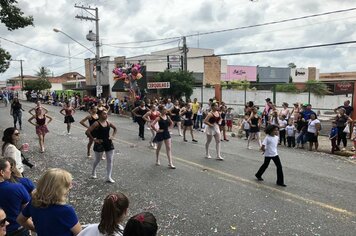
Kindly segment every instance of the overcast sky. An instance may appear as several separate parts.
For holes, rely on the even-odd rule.
[[[356,0],[258,0],[253,2],[247,0],[102,0],[72,1],[68,0],[19,0],[19,5],[26,15],[33,15],[35,27],[30,26],[10,32],[0,23],[0,35],[4,38],[26,46],[63,57],[58,57],[45,54],[0,39],[1,46],[11,53],[13,59],[23,59],[24,75],[34,75],[41,65],[47,67],[56,77],[71,70],[84,74],[84,58],[93,57],[92,53],[62,34],[53,32],[53,28],[58,28],[95,52],[94,44],[84,38],[90,29],[95,32],[95,22],[76,20],[75,15],[91,16],[86,12],[74,7],[75,4],[99,8],[100,39],[103,45],[101,50],[104,56],[134,56],[174,47],[178,47],[179,41],[174,39],[141,43],[118,44],[122,43],[162,39],[234,28],[345,9],[356,7]],[[356,11],[340,13],[272,25],[205,35],[187,37],[188,47],[210,48],[215,50],[215,54],[231,53],[312,45],[356,40],[355,26],[356,22]],[[313,49],[261,54],[228,56],[224,57],[230,65],[240,65],[286,67],[288,63],[293,62],[299,67],[315,66],[322,72],[356,71],[356,44],[344,45]],[[9,70],[0,75],[0,81],[20,74],[20,62],[12,62]],[[76,58],[68,60],[69,55]]]

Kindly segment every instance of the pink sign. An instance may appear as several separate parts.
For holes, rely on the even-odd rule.
[[[256,81],[257,77],[257,67],[253,66],[242,66],[228,65],[227,68],[227,73],[225,79],[225,81],[240,81],[244,80],[251,81]]]

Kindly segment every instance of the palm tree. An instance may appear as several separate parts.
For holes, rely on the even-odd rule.
[[[40,78],[44,79],[50,75],[51,73],[49,69],[44,67],[40,67],[39,69],[40,70],[36,72],[36,76],[40,77]]]

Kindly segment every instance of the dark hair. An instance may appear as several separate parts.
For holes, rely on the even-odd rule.
[[[161,112],[165,109],[166,109],[164,105],[163,106],[162,104],[158,106],[158,110]]]
[[[4,151],[6,145],[9,144],[9,143],[14,145],[13,139],[12,136],[17,129],[13,127],[8,127],[10,128],[5,129],[3,133],[2,141],[4,142],[2,146],[2,154],[5,151],[5,149]]]
[[[129,201],[127,197],[122,193],[114,193],[107,195],[104,201],[101,212],[101,219],[99,224],[98,227],[100,233],[108,235],[112,235],[119,230],[118,221],[123,215],[126,211],[129,205]]]
[[[131,217],[126,224],[123,234],[123,236],[155,236],[157,232],[158,228],[157,224],[156,219],[152,213],[148,212],[143,212]]]
[[[104,107],[104,109],[98,109],[97,114],[99,117],[103,112],[107,112],[107,111]]]
[[[1,170],[4,171],[7,166],[6,162],[7,163],[9,163],[6,159],[2,158],[0,158],[0,172]]]
[[[280,128],[276,125],[271,124],[267,126],[265,130],[265,132],[267,135],[271,135],[272,133],[276,128],[278,129]]]

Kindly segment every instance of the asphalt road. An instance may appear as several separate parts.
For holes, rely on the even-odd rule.
[[[126,118],[114,116],[108,118],[118,127],[118,134],[114,143],[116,150],[113,177],[117,183],[111,184],[105,183],[105,161],[100,162],[98,170],[98,180],[89,179],[91,170],[92,160],[86,158],[86,149],[87,139],[79,122],[87,114],[79,111],[74,116],[75,120],[70,137],[65,134],[66,127],[59,112],[59,107],[47,106],[54,120],[49,126],[50,133],[46,137],[46,153],[40,154],[34,127],[27,122],[29,115],[26,110],[23,114],[22,142],[30,143],[30,150],[27,155],[37,167],[26,171],[26,175],[36,180],[43,171],[50,167],[59,167],[70,171],[74,177],[74,186],[69,195],[70,204],[74,206],[82,224],[98,222],[103,199],[108,193],[120,191],[126,194],[130,200],[130,215],[143,211],[150,211],[157,217],[159,225],[159,235],[291,235],[356,235],[356,179],[355,164],[328,154],[283,148],[279,150],[285,177],[286,188],[275,186],[276,172],[273,162],[265,173],[263,182],[256,182],[254,175],[263,161],[263,157],[257,149],[257,143],[252,144],[253,150],[246,150],[246,141],[235,139],[222,143],[224,162],[204,158],[205,134],[200,132],[196,132],[197,145],[191,142],[185,143],[177,134],[177,130],[173,130],[173,153],[176,170],[168,169],[164,147],[161,153],[161,166],[155,166],[155,157],[154,150],[150,149],[148,143],[150,132],[146,130],[146,141],[138,140],[138,125]],[[1,130],[12,125],[12,118],[9,114],[9,109],[0,106],[0,126]],[[27,111],[32,104],[24,102],[23,106]],[[211,155],[215,154],[214,142],[211,144]]]

